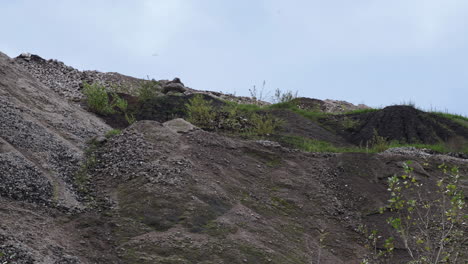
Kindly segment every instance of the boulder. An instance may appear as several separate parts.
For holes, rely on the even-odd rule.
[[[168,83],[176,83],[184,85],[179,78],[175,77],[177,78],[175,78],[171,81]]]
[[[170,92],[174,92],[183,93],[187,91],[187,90],[183,84],[179,83],[173,83],[171,82],[163,86],[163,93],[166,94]]]
[[[177,118],[163,123],[163,126],[170,129],[171,130],[178,133],[187,133],[196,129],[197,129],[197,127],[181,118]]]

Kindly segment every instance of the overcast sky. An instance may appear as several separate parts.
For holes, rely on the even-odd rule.
[[[300,96],[324,99],[337,99],[379,107],[413,100],[418,107],[468,115],[468,0],[265,0],[134,0],[130,1],[42,0],[0,0],[0,22],[1,26],[0,50],[12,58],[26,51],[47,59],[54,58],[81,70],[112,71],[143,78],[168,79],[179,77],[186,85],[195,89],[221,91],[247,96],[252,85],[260,86],[266,81],[265,90],[297,90]]]

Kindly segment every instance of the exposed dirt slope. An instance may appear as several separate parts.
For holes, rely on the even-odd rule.
[[[162,123],[155,121],[138,121],[119,134],[108,139],[101,137],[110,127],[99,118],[66,99],[75,98],[75,83],[60,84],[56,81],[69,78],[74,80],[83,73],[62,72],[65,66],[54,61],[41,61],[31,56],[12,60],[0,53],[0,263],[42,263],[47,264],[86,263],[279,263],[359,263],[367,251],[362,243],[363,237],[357,230],[359,225],[365,224],[389,231],[385,222],[386,215],[374,214],[387,201],[386,178],[402,171],[402,162],[413,159],[416,176],[424,183],[433,182],[442,176],[435,167],[441,163],[460,166],[463,188],[467,188],[468,165],[466,160],[408,149],[390,150],[380,154],[345,154],[305,153],[285,148],[274,142],[236,139],[198,129],[180,119]],[[339,145],[347,145],[343,138],[309,120],[286,111],[280,111],[275,114],[289,120],[285,133],[323,140]],[[167,97],[181,99],[149,104],[142,119],[168,120],[189,97]],[[387,128],[380,120],[404,120],[405,112],[399,115],[373,113],[356,118],[356,124],[362,125],[363,138],[370,129],[365,124],[371,124],[385,132]],[[401,263],[407,256],[398,240],[394,263]],[[404,124],[419,121],[419,112]],[[117,126],[119,120],[106,120]],[[454,133],[467,133],[454,127]],[[77,183],[78,172],[84,177]],[[434,130],[440,139],[445,135]]]
[[[284,136],[294,136],[302,138],[305,138],[328,142],[336,146],[342,147],[351,145],[347,140],[340,135],[332,132],[328,130],[316,123],[307,118],[288,110],[272,110],[271,114],[285,122],[278,134]]]
[[[279,147],[268,147],[259,142],[241,141],[198,130],[183,134],[178,134],[165,125],[152,121],[140,121],[130,127],[122,134],[113,138],[98,149],[97,156],[100,162],[91,172],[97,196],[110,202],[110,208],[106,213],[115,227],[113,234],[119,255],[125,263],[309,263],[317,258],[320,249],[321,263],[358,263],[366,251],[360,243],[361,236],[356,232],[359,225],[363,223],[385,227],[384,219],[373,217],[374,212],[387,201],[385,182],[387,177],[401,172],[403,162],[411,158],[419,168],[416,175],[426,177],[432,182],[439,176],[434,169],[436,165],[445,162],[460,165],[466,174],[467,165],[463,160],[441,156],[428,156],[424,158],[390,154],[371,155],[363,154],[310,154],[293,151]],[[396,259],[405,258],[404,250],[397,250]],[[322,245],[318,244],[322,233],[327,235]]]
[[[52,90],[39,82],[19,65],[0,52],[0,200],[1,221],[0,246],[10,248],[2,251],[23,252],[40,263],[53,263],[65,258],[63,252],[67,245],[56,240],[50,240],[43,236],[44,228],[50,224],[57,209],[66,212],[80,210],[84,208],[74,190],[74,175],[81,162],[86,143],[91,137],[102,134],[110,128],[93,115],[76,106],[71,105]],[[51,211],[46,208],[58,208]]]
[[[92,137],[103,133],[109,129],[100,119],[76,106],[70,104],[61,98],[49,88],[41,84],[21,67],[4,55],[0,53],[0,108],[0,138],[2,154],[6,168],[22,173],[27,178],[7,176],[3,172],[2,177],[7,177],[3,182],[17,182],[11,185],[7,184],[0,190],[14,196],[20,196],[27,200],[32,196],[39,195],[44,202],[63,202],[65,207],[73,207],[74,201],[73,194],[69,193],[65,183],[71,183],[73,175],[79,165],[86,141]],[[40,194],[31,190],[45,188],[48,184],[39,184],[43,179],[51,184],[47,194]],[[16,181],[25,181],[24,186]],[[34,184],[35,180],[40,182]]]

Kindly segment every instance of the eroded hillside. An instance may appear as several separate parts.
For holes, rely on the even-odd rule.
[[[88,112],[81,91],[81,81],[127,82],[138,86],[138,80],[114,74],[96,73],[91,76],[55,62],[29,56],[11,59],[0,53],[0,263],[359,263],[369,253],[360,227],[378,228],[385,236],[393,234],[385,220],[392,212],[378,213],[378,209],[388,203],[387,178],[403,173],[404,162],[411,159],[415,177],[419,182],[429,185],[446,176],[436,167],[443,163],[460,167],[460,187],[467,189],[468,162],[463,156],[410,148],[393,148],[377,153],[368,151],[308,152],[297,150],[289,139],[326,142],[338,150],[354,148],[374,137],[374,131],[379,130],[385,138],[415,140],[428,143],[456,138],[463,144],[468,135],[466,128],[449,120],[405,108],[344,115],[309,116],[290,106],[256,110],[260,116],[270,115],[282,120],[281,125],[273,134],[249,136],[227,129],[220,113],[214,126],[204,130],[176,117],[187,117],[183,107],[193,98],[196,91],[173,82],[164,82],[162,87],[177,87],[182,93],[162,89],[158,98],[140,103],[135,94],[120,93],[135,111],[136,122],[130,125],[119,114],[104,116]],[[409,258],[402,241],[396,240],[393,263],[402,263]],[[226,97],[205,93],[214,106],[224,110]],[[121,132],[103,137],[112,127],[122,128]],[[239,124],[249,127],[244,113]]]

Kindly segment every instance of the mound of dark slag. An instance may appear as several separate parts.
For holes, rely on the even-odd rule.
[[[349,138],[354,144],[364,144],[372,140],[376,131],[378,135],[385,138],[389,141],[398,141],[402,143],[414,143],[433,144],[439,142],[447,142],[456,138],[467,140],[468,130],[467,128],[449,119],[434,114],[421,111],[410,106],[389,106],[379,111],[362,114],[357,115],[353,117],[359,121],[359,126]]]

